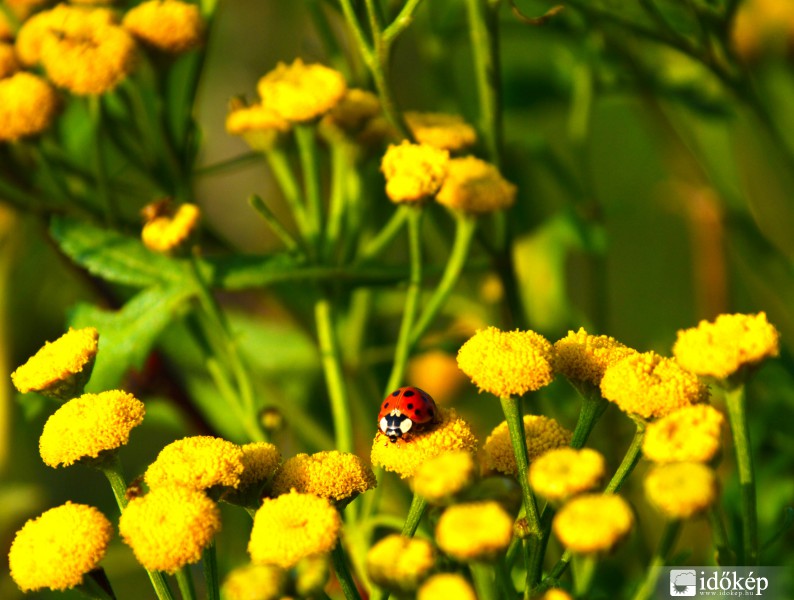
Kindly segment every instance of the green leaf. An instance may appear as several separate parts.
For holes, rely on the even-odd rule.
[[[152,287],[140,292],[131,299],[119,311],[107,311],[89,304],[78,304],[70,315],[69,325],[76,328],[91,326],[96,327],[100,334],[99,349],[92,376],[86,388],[86,392],[96,392],[116,388],[129,368],[141,368],[161,333],[175,318],[193,292],[189,287]]]
[[[167,256],[149,251],[137,240],[115,231],[106,229],[68,217],[54,217],[50,227],[51,234],[64,254],[93,274],[106,280],[137,287],[183,282],[187,275],[184,264]]]

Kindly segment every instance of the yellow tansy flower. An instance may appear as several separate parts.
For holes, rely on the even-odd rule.
[[[349,500],[376,486],[376,479],[370,467],[354,454],[335,451],[325,451],[310,455],[302,453],[287,460],[274,478],[271,494],[278,495],[286,493],[293,489],[299,492],[308,493],[338,502]]]
[[[442,350],[432,350],[415,356],[409,361],[407,380],[420,389],[431,389],[434,401],[440,405],[445,405],[451,402],[467,381],[466,377],[459,369],[454,355]]]
[[[136,46],[132,36],[119,26],[111,24],[95,24],[89,17],[83,19],[70,19],[60,23],[51,23],[50,33],[42,38],[40,48],[40,58],[50,80],[58,86],[66,89],[77,95],[98,95],[111,90],[131,72],[134,66],[136,55]]]
[[[475,477],[475,463],[471,453],[463,451],[445,453],[430,459],[419,467],[414,475],[413,486],[414,492],[434,504],[441,504],[470,485]]]
[[[489,560],[494,558],[506,549],[511,540],[513,532],[513,520],[498,502],[489,501],[456,505],[446,509],[439,520],[436,529],[436,540],[439,547],[448,555],[462,562]]]
[[[20,69],[20,64],[15,51],[13,45],[0,41],[0,80],[11,76]]]
[[[23,592],[28,592],[48,588],[54,590],[66,590],[82,583],[84,575],[95,568],[104,556],[113,532],[111,524],[99,510],[90,506],[68,502],[61,506],[48,510],[38,517],[30,520],[18,531],[12,543],[8,557],[11,577]]]
[[[200,45],[203,40],[205,24],[198,5],[176,0],[148,0],[130,9],[125,15],[122,21],[123,27],[143,43],[164,52],[175,54],[184,52]]]
[[[627,502],[617,495],[587,494],[574,498],[563,506],[554,518],[553,531],[564,546],[574,552],[583,554],[609,551],[630,532],[634,522],[633,514]]]
[[[553,380],[552,358],[553,354],[551,344],[541,335],[531,331],[502,331],[494,327],[489,327],[483,330],[479,330],[460,348],[457,358],[460,369],[470,377],[480,390],[488,392],[498,397],[519,396],[546,386]]]
[[[32,73],[24,72],[18,72],[0,81],[0,141],[15,141],[21,138],[36,135],[48,129],[53,122],[58,111],[59,103],[55,90],[45,81]]]
[[[85,394],[64,404],[45,423],[39,443],[40,454],[45,464],[52,467],[67,466],[85,458],[97,458],[101,453],[116,449],[128,443],[131,430],[142,423],[146,411],[143,403],[130,394],[119,390],[115,390],[94,394]]]
[[[476,452],[478,442],[468,423],[459,417],[454,410],[438,407],[439,421],[428,430],[412,434],[408,440],[400,439],[393,443],[379,430],[374,438],[371,454],[372,464],[396,473],[403,478],[412,477],[420,466],[430,459],[446,452],[461,450],[473,453]]]
[[[765,312],[752,315],[740,314],[725,314],[718,316],[714,322],[701,321],[697,327],[680,331],[673,349],[673,353],[681,366],[698,375],[724,380],[745,369],[753,368],[768,358],[779,356],[779,335],[775,327],[768,322]]]
[[[698,404],[677,410],[658,420],[648,424],[643,442],[643,453],[648,459],[658,463],[675,462],[707,462],[713,459],[719,451],[721,443],[721,435],[724,419],[722,413],[708,404]]]
[[[92,327],[72,329],[53,342],[48,342],[23,365],[16,369],[11,375],[13,383],[18,390],[23,393],[34,391],[62,399],[69,398],[81,392],[90,376],[98,349],[98,331]],[[0,99],[2,99],[2,82],[0,82]],[[2,102],[0,101],[0,114],[2,111]]]
[[[279,567],[272,565],[246,565],[233,570],[226,578],[221,589],[221,593],[224,600],[279,600],[283,597],[288,579],[287,572]]]
[[[570,497],[593,489],[598,486],[605,474],[605,461],[602,455],[594,450],[587,448],[579,450],[566,447],[551,450],[531,462],[528,476],[531,485],[536,492],[548,500],[556,502],[562,501]]]
[[[294,122],[306,122],[321,116],[335,106],[343,97],[348,87],[342,74],[335,70],[319,64],[305,64],[299,57],[290,65],[279,63],[277,67],[259,80],[257,88],[264,105],[273,110],[286,120]]]
[[[552,588],[540,596],[538,600],[573,600],[572,596],[564,590],[557,588]]]
[[[684,369],[674,360],[663,357],[653,352],[631,354],[607,368],[601,382],[601,390],[603,397],[617,404],[624,412],[637,415],[646,419],[663,416],[685,406],[706,401],[709,395],[707,387],[698,381],[696,377]]]
[[[293,492],[272,499],[266,499],[256,513],[248,547],[252,562],[259,564],[273,564],[286,568],[292,568],[304,557],[327,553],[333,549],[337,542],[341,527],[341,519],[338,512],[327,499],[308,494]]]
[[[747,0],[741,4],[732,23],[731,40],[736,53],[745,61],[754,61],[767,54],[778,55],[790,54],[794,47],[794,4],[786,0]]]
[[[191,436],[173,442],[162,449],[157,458],[148,468],[145,474],[145,481],[150,488],[178,485],[200,490],[219,485],[235,488],[239,485],[244,468],[243,450],[237,444],[212,436]]]
[[[271,149],[277,141],[280,134],[289,130],[291,125],[276,112],[259,103],[248,106],[241,98],[233,98],[229,104],[229,111],[226,118],[226,130],[229,134],[241,136],[250,147],[255,150],[265,152]]]
[[[441,599],[470,600],[478,600],[471,585],[465,578],[458,574],[448,573],[443,573],[430,576],[420,588],[417,595],[417,600],[437,600]]]
[[[381,168],[386,180],[386,194],[394,202],[416,202],[424,200],[433,195],[439,190],[447,174],[449,159],[448,151],[438,149],[427,145],[415,144],[405,141],[398,145],[390,145],[387,150],[381,162]]]
[[[663,514],[672,519],[686,519],[703,512],[717,500],[717,479],[712,469],[700,463],[693,463],[682,462],[655,466],[646,476],[644,488],[648,498]]]
[[[554,419],[537,415],[524,415],[523,419],[528,455],[530,463],[548,451],[557,448],[568,446],[572,438],[572,433],[563,427]],[[484,460],[488,469],[509,475],[518,476],[517,468],[514,451],[510,438],[507,422],[503,421],[491,432],[484,445]]]
[[[366,558],[366,567],[371,580],[380,587],[396,592],[408,593],[416,589],[427,576],[435,563],[432,545],[428,541],[417,538],[410,538],[397,534],[393,534],[384,538],[371,547]]]
[[[448,172],[442,186],[436,196],[437,202],[451,209],[471,214],[483,214],[508,208],[514,204],[517,190],[516,186],[504,179],[496,166],[480,159],[470,156],[451,159],[448,164]]]
[[[597,336],[588,334],[584,328],[580,328],[577,332],[569,331],[567,336],[554,343],[554,370],[573,382],[586,382],[598,388],[605,372],[608,367],[636,351],[622,344],[610,336],[601,335]]]
[[[343,97],[322,119],[320,126],[322,132],[330,137],[345,136],[352,138],[358,138],[368,127],[375,118],[381,115],[380,101],[376,95],[370,91],[352,88],[347,90]]]
[[[168,252],[177,248],[185,242],[189,236],[197,227],[201,214],[199,207],[193,204],[186,203],[179,206],[174,215],[160,215],[148,221],[144,226],[142,232],[142,240],[145,246],[151,250],[158,252]]]
[[[125,543],[131,547],[139,563],[149,570],[173,573],[185,565],[198,562],[204,549],[209,545],[221,526],[219,507],[204,492],[181,486],[167,486],[153,489],[145,495],[132,499],[122,513],[119,522],[119,531]]]
[[[472,146],[477,139],[476,131],[461,116],[441,113],[426,113],[411,111],[406,111],[403,116],[414,138],[418,143],[453,152],[457,152]]]
[[[265,442],[256,442],[246,444],[241,447],[243,453],[241,458],[243,465],[243,470],[240,476],[240,488],[244,488],[250,485],[264,481],[272,477],[276,472],[281,463],[281,455],[277,447],[273,444]]]

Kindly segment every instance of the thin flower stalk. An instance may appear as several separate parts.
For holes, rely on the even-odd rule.
[[[218,574],[216,544],[214,540],[203,550],[202,557],[202,567],[207,593],[207,600],[220,600],[220,583]]]
[[[189,572],[185,566],[177,571],[175,575],[180,592],[183,600],[196,600],[196,595],[195,586]]]
[[[682,526],[682,520],[669,520],[665,525],[657,548],[648,566],[645,580],[635,594],[632,600],[648,600],[655,596],[656,585],[661,567],[667,565]]]
[[[314,128],[306,124],[296,124],[295,129],[295,134],[298,146],[300,162],[303,175],[304,193],[308,210],[306,224],[308,228],[306,232],[308,245],[315,255],[319,253],[323,243],[322,237],[323,225],[323,210],[320,183],[318,155]]]
[[[310,234],[310,224],[304,203],[303,196],[288,159],[283,149],[276,144],[264,155],[279,186],[296,223],[301,236],[306,240]]]
[[[352,576],[348,564],[348,560],[340,541],[334,548],[331,553],[332,562],[338,579],[346,600],[361,600],[355,581]]]

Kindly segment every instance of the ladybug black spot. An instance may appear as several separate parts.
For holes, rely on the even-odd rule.
[[[395,397],[399,395],[399,390],[397,390],[393,392],[392,395],[393,396]]]
[[[432,409],[428,411],[430,412],[428,413],[430,418],[433,418],[434,414],[434,413]]]
[[[408,390],[404,392],[404,396],[407,397],[411,397],[415,395],[415,394],[412,390]]]
[[[421,413],[422,412],[421,409],[416,409],[414,412],[415,417],[416,416],[419,416]]]
[[[407,405],[407,409],[411,410],[413,409],[413,405],[414,404],[410,403]]]
[[[385,402],[383,405],[384,408],[387,408],[389,406],[389,402]]]

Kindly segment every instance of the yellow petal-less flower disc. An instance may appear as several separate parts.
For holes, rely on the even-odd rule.
[[[308,494],[293,492],[272,499],[266,499],[256,513],[248,547],[252,562],[258,564],[272,564],[287,568],[293,567],[304,557],[327,553],[331,551],[337,543],[341,527],[341,519],[338,512],[327,499]]]
[[[721,446],[721,436],[724,420],[723,414],[709,404],[698,404],[677,410],[658,420],[648,424],[643,441],[643,454],[650,460],[658,463],[677,462],[708,462],[716,456]]]
[[[265,442],[255,442],[246,444],[241,447],[243,453],[242,458],[243,470],[240,476],[240,488],[264,481],[272,477],[278,469],[281,463],[281,455],[277,447],[273,444]]]
[[[499,397],[518,396],[541,388],[552,382],[554,375],[552,364],[553,353],[551,344],[541,335],[531,331],[502,331],[494,327],[479,330],[460,348],[457,358],[460,369],[467,374],[479,389]]]
[[[548,500],[558,502],[573,496],[593,489],[598,486],[605,474],[605,461],[602,455],[593,449],[585,448],[580,450],[566,447],[550,450],[531,462],[528,477],[531,485],[536,492]]]
[[[574,382],[583,381],[598,387],[605,372],[608,367],[636,351],[622,344],[613,338],[605,335],[589,335],[584,328],[580,328],[577,332],[569,331],[567,336],[554,343],[554,370]]]
[[[331,139],[341,136],[351,137],[355,138],[364,132],[373,119],[381,115],[381,108],[379,99],[377,95],[367,90],[353,88],[347,90],[343,97],[322,119],[320,126],[322,133]]]
[[[54,590],[66,590],[82,583],[84,575],[96,567],[103,557],[113,533],[112,523],[97,509],[90,506],[68,502],[61,506],[48,510],[38,517],[30,520],[18,531],[12,543],[8,557],[11,577],[23,592],[28,592],[48,588]]]
[[[586,494],[575,498],[565,504],[555,516],[552,527],[555,534],[564,546],[574,552],[583,554],[607,552],[628,535],[634,524],[634,516],[629,506],[624,499],[616,495]]]
[[[686,519],[701,513],[711,506],[717,499],[718,490],[717,479],[712,469],[700,463],[692,463],[682,462],[655,466],[646,476],[644,488],[647,497],[663,514],[672,519]]]
[[[71,330],[53,342],[49,342],[24,364],[11,374],[12,381],[17,389],[23,393],[34,391],[62,399],[70,398],[80,393],[90,376],[98,349],[98,331],[92,327]]]
[[[235,488],[239,486],[244,467],[243,450],[237,444],[212,436],[191,436],[173,442],[162,449],[157,458],[148,468],[145,474],[145,481],[150,488],[178,485],[200,490],[220,485]]]
[[[200,13],[199,6],[178,0],[147,0],[130,9],[125,15],[122,21],[123,27],[143,43],[164,52],[174,54],[185,52],[198,46],[202,43],[206,24]]]
[[[248,145],[253,149],[265,152],[273,148],[279,138],[279,134],[289,131],[291,124],[273,110],[259,103],[248,106],[241,98],[233,98],[229,104],[229,111],[226,118],[226,132],[232,135],[242,136]]]
[[[431,390],[434,401],[439,405],[446,405],[452,402],[457,394],[468,380],[458,367],[455,355],[441,350],[432,350],[415,356],[409,361],[407,380],[420,389]]]
[[[403,478],[412,477],[423,463],[443,453],[459,450],[476,453],[478,441],[467,422],[459,417],[454,409],[438,407],[439,421],[428,430],[412,434],[409,439],[399,439],[392,443],[386,435],[378,431],[373,442],[371,457],[372,464],[396,473]]]
[[[756,314],[725,314],[718,316],[714,322],[703,321],[695,328],[679,331],[673,352],[677,360],[682,367],[695,374],[721,380],[725,380],[744,368],[752,368],[768,358],[775,357],[779,355],[779,335],[775,327],[769,323],[764,312]]]
[[[403,116],[414,138],[418,143],[453,152],[458,152],[472,146],[477,141],[476,130],[464,120],[461,116],[441,113],[426,113],[411,111],[406,111]]]
[[[572,433],[563,427],[554,419],[538,415],[524,415],[523,419],[528,455],[530,463],[552,449],[568,446],[572,438]],[[497,471],[507,475],[518,476],[514,450],[511,442],[506,420],[492,430],[483,447],[485,466],[492,471]]]
[[[376,479],[370,467],[354,454],[335,451],[325,451],[310,455],[302,453],[287,460],[275,476],[272,487],[272,495],[281,495],[293,489],[299,492],[312,494],[337,502],[350,499],[376,486]]]
[[[384,538],[371,547],[366,558],[366,567],[371,580],[380,587],[395,592],[407,593],[417,589],[419,585],[427,576],[435,563],[433,548],[428,541],[417,538],[410,538],[397,534],[392,534]]]
[[[84,458],[96,458],[103,452],[114,450],[128,443],[131,430],[142,423],[146,411],[143,403],[130,394],[119,390],[114,390],[95,394],[85,394],[66,403],[50,416],[45,424],[39,442],[39,451],[44,463],[51,467],[68,466]]]
[[[417,600],[438,600],[442,599],[469,600],[478,600],[470,583],[462,575],[451,573],[440,573],[432,576],[426,580],[419,590],[417,596]]]
[[[0,41],[0,80],[3,79],[8,78],[20,69],[20,63],[16,55],[13,45]]]
[[[413,486],[414,492],[433,504],[443,503],[470,485],[475,477],[475,463],[471,452],[457,451],[445,453],[430,459],[419,467],[414,475]]]
[[[291,64],[279,63],[276,68],[260,79],[257,86],[258,92],[265,106],[273,110],[286,120],[293,122],[306,122],[322,116],[331,109],[344,97],[347,87],[343,75],[335,70],[320,64],[305,64],[299,57]]]
[[[624,412],[637,415],[645,419],[662,417],[677,409],[694,404],[707,401],[709,395],[708,388],[698,380],[696,376],[685,370],[674,360],[663,357],[653,352],[631,354],[607,368],[601,382],[601,390],[603,397],[615,403]]]
[[[538,600],[573,600],[572,596],[567,592],[561,589],[557,588],[553,588],[544,593]]]
[[[490,560],[494,558],[506,549],[510,543],[513,532],[513,520],[498,502],[489,501],[454,505],[446,509],[439,520],[436,529],[436,538],[439,548],[448,555],[462,562]]]
[[[222,599],[227,600],[279,600],[283,598],[288,578],[287,572],[279,567],[272,565],[246,565],[233,570],[226,578],[221,589]]]
[[[201,214],[199,207],[193,204],[186,203],[179,206],[175,214],[158,216],[148,221],[142,229],[142,240],[145,246],[151,250],[164,253],[175,249],[182,245],[197,227]]]
[[[149,570],[173,573],[185,565],[198,562],[201,558],[203,550],[210,544],[221,526],[219,507],[204,492],[181,486],[169,486],[152,489],[145,495],[132,499],[122,513],[119,522],[119,531],[124,541],[133,551],[139,563]]]
[[[514,204],[517,190],[516,186],[504,179],[496,166],[480,159],[470,156],[459,158],[454,158],[449,161],[447,175],[436,197],[437,202],[451,209],[470,214],[484,214],[508,208]]]
[[[418,202],[433,196],[440,188],[448,172],[449,155],[448,151],[421,144],[415,144],[405,141],[398,145],[390,145],[387,150],[381,162],[381,168],[386,180],[386,195],[394,202]]]

